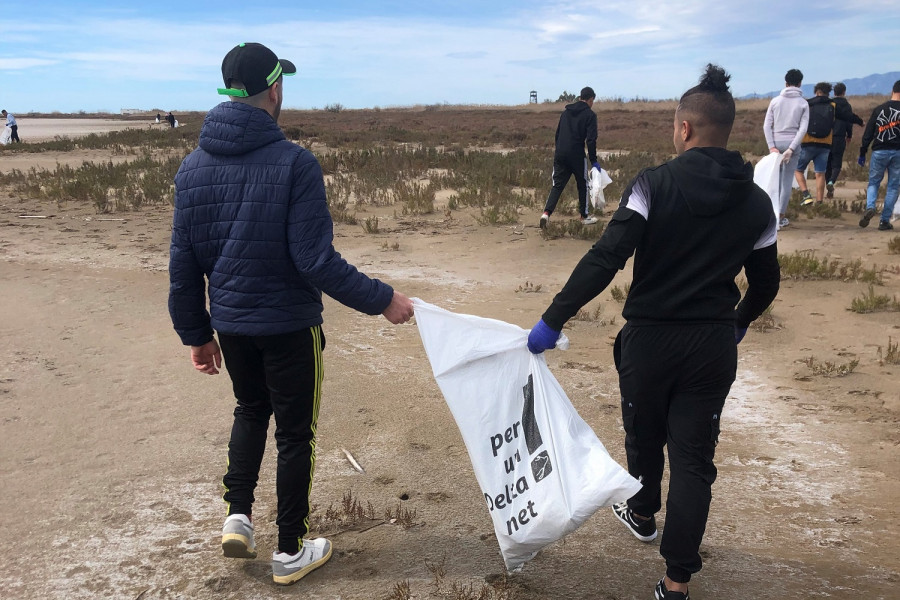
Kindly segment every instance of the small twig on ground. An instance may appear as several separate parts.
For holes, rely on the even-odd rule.
[[[365,471],[348,450],[341,448],[342,451],[347,459],[350,463],[357,471],[361,473],[365,473]]]

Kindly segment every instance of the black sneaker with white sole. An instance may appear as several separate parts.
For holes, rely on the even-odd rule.
[[[890,231],[894,229],[892,224],[888,221],[880,221],[878,228],[878,230],[883,231]]]
[[[689,592],[684,592],[686,593],[672,591],[667,589],[664,584],[664,579],[660,579],[656,586],[654,596],[655,600],[690,600]]]
[[[623,501],[612,506],[612,509],[615,515],[622,523],[626,525],[633,534],[642,542],[649,542],[654,540],[657,536],[658,532],[655,517],[651,517],[645,520],[636,517],[632,510],[628,508],[627,501]]]

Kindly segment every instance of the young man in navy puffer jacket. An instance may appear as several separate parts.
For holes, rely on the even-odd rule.
[[[171,247],[169,309],[173,324],[183,343],[190,346],[194,367],[205,374],[217,374],[224,354],[237,402],[229,447],[224,499],[228,507],[221,544],[226,557],[255,558],[256,552],[251,511],[271,415],[275,414],[277,447],[278,547],[271,562],[275,583],[291,584],[327,561],[332,553],[331,542],[323,538],[308,540],[309,495],[315,462],[316,432],[323,376],[322,292],[365,314],[382,314],[393,324],[405,323],[414,315],[412,301],[386,284],[362,274],[333,249],[333,229],[320,165],[309,151],[287,140],[277,124],[282,102],[283,75],[295,74],[296,68],[261,44],[247,43],[233,48],[222,62],[224,85],[218,92],[231,98],[207,113],[197,148],[184,160],[175,178],[175,207]],[[208,283],[209,313],[206,307]]]

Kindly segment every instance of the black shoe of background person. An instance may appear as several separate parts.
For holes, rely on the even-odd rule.
[[[878,230],[885,231],[889,231],[894,229],[892,224],[890,222],[886,221],[881,221],[878,226]]]
[[[859,226],[863,228],[867,227],[870,221],[876,213],[875,209],[866,209],[862,217],[859,222]]]

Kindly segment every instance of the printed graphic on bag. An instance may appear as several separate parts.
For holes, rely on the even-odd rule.
[[[529,458],[533,456],[530,463],[531,471],[535,483],[542,481],[553,471],[552,462],[548,452],[540,449],[543,443],[535,413],[533,376],[529,374],[527,383],[523,388],[523,403],[522,418],[504,431],[490,436],[490,442],[493,456],[497,457],[502,446],[518,441],[521,432]],[[484,492],[485,499],[490,511],[497,509],[512,508],[515,499],[530,489],[528,477],[522,474],[514,483],[506,484],[502,493],[492,495]],[[507,531],[510,535],[538,515],[533,501],[529,500],[521,510],[512,512],[512,517],[506,521]],[[516,465],[522,461],[520,449],[517,448],[508,458],[502,458],[506,475],[516,471]]]
[[[534,395],[533,376],[529,374],[527,385],[523,386],[524,403],[522,417],[522,423],[526,446],[529,455],[533,455],[543,444],[534,411]],[[546,451],[542,451],[531,462],[532,473],[537,483],[552,472],[552,466],[549,455]]]

